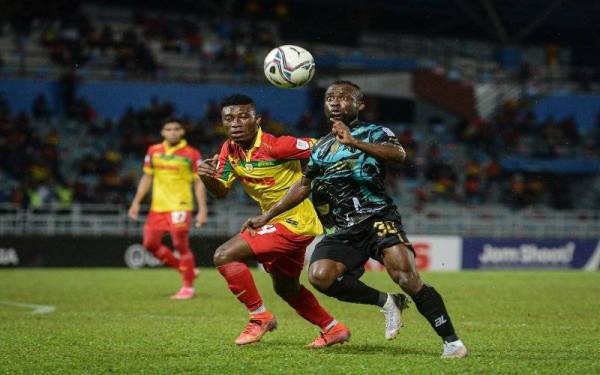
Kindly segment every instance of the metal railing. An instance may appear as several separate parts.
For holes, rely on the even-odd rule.
[[[600,238],[600,212],[589,210],[559,211],[547,209],[534,209],[515,211],[499,206],[466,207],[446,206],[429,206],[421,210],[405,207],[399,207],[406,232],[410,235],[424,234],[431,235],[456,235],[465,236],[527,238]],[[140,236],[145,218],[142,214],[138,221],[131,221],[127,216],[127,208],[119,205],[74,205],[68,208],[58,206],[24,209],[8,204],[0,204],[0,236],[11,235],[15,236],[36,235],[52,236],[57,235],[83,235]],[[218,202],[210,205],[208,223],[200,230],[192,230],[191,235],[199,236],[233,235],[239,231],[242,224],[247,218],[258,213],[258,209],[254,206],[243,205],[226,202]]]

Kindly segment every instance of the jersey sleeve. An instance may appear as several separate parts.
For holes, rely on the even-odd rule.
[[[372,132],[370,136],[370,141],[373,143],[386,144],[390,144],[394,145],[401,146],[399,141],[394,132],[390,129],[386,127],[381,126]]]
[[[305,168],[304,173],[303,173],[305,177],[310,179],[312,180],[316,178],[318,176],[322,174],[321,172],[321,168],[316,158],[315,153],[311,153],[309,160]]]
[[[222,183],[228,188],[230,188],[234,181],[236,177],[235,172],[229,160],[228,142],[223,144],[220,152],[217,165],[217,172],[216,179]]]
[[[277,138],[273,144],[270,152],[273,157],[278,160],[297,159],[309,159],[312,147],[316,142],[316,140],[312,138],[298,138],[291,136],[282,136]]]
[[[144,173],[148,175],[153,175],[154,171],[154,169],[152,163],[152,155],[151,148],[148,148],[146,155],[145,154],[143,169]]]

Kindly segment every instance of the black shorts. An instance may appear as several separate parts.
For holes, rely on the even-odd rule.
[[[394,210],[386,210],[386,212],[376,215],[348,228],[326,236],[317,244],[311,258],[310,263],[323,259],[329,259],[345,264],[347,272],[359,277],[364,273],[364,265],[370,257],[382,263],[383,249],[399,244],[405,244],[414,254],[414,250],[403,229],[400,215]]]

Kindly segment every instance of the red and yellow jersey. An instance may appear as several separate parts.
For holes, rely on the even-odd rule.
[[[283,198],[291,186],[302,177],[302,169],[299,159],[307,159],[310,155],[310,149],[316,140],[309,138],[297,138],[290,136],[276,137],[259,129],[255,142],[250,150],[245,150],[233,141],[229,140],[224,143],[221,149],[217,168],[218,172],[217,178],[229,189],[235,179],[239,179],[245,190],[260,205],[262,212],[266,211]],[[304,235],[315,236],[322,233],[323,229],[310,200],[306,199],[302,203],[274,218],[271,223],[281,223],[294,233]]]
[[[146,155],[144,162],[144,173],[153,176],[152,198],[151,211],[159,212],[178,211],[191,211],[193,206],[192,182],[200,177],[197,176],[198,167],[201,159],[201,153],[196,149],[187,145],[186,140],[182,140],[176,145],[171,147],[165,142],[150,146]]]

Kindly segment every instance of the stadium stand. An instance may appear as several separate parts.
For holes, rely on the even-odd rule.
[[[0,202],[22,213],[50,205],[70,209],[80,204],[123,205],[130,201],[141,171],[140,158],[149,144],[157,141],[157,128],[163,118],[178,114],[177,103],[154,98],[143,108],[132,108],[111,118],[100,115],[87,98],[74,94],[81,80],[121,80],[219,82],[262,82],[259,59],[270,47],[282,42],[290,10],[284,4],[271,13],[249,8],[237,9],[244,22],[234,22],[211,11],[201,16],[106,7],[86,3],[67,15],[51,12],[20,23],[13,19],[0,35],[0,68],[4,79],[29,77],[60,82],[62,106],[50,104],[55,99],[39,93],[28,112],[13,112],[5,97],[0,96],[1,137]],[[547,47],[527,47],[518,51],[522,56],[521,65],[508,64],[509,56],[497,58],[494,44],[475,40],[363,32],[353,46],[323,42],[309,44],[324,72],[340,69],[348,73],[359,70],[414,72],[424,71],[433,86],[441,87],[437,73],[450,87],[457,82],[469,92],[484,85],[512,82],[511,95],[494,98],[491,108],[481,111],[482,100],[475,95],[459,122],[430,115],[426,123],[415,121],[387,123],[399,136],[409,155],[406,163],[390,170],[389,187],[395,194],[397,204],[416,215],[430,207],[450,207],[460,213],[484,206],[491,217],[506,217],[506,208],[542,210],[547,217],[563,217],[559,210],[600,209],[600,181],[597,176],[600,153],[600,116],[589,122],[589,111],[600,113],[593,98],[586,107],[586,118],[538,101],[542,95],[559,89],[580,90],[580,84],[572,79],[569,48],[549,51]],[[215,152],[223,137],[218,125],[218,108],[215,102],[205,102],[202,116],[188,119],[188,139],[207,154]],[[283,122],[266,113],[265,127],[274,133],[323,135],[317,86],[311,94],[315,103],[295,123]],[[453,108],[447,101],[448,91],[429,99],[442,107]],[[386,122],[376,105],[369,117]],[[596,220],[596,215],[588,212],[570,216]],[[576,178],[578,184],[556,183]]]

